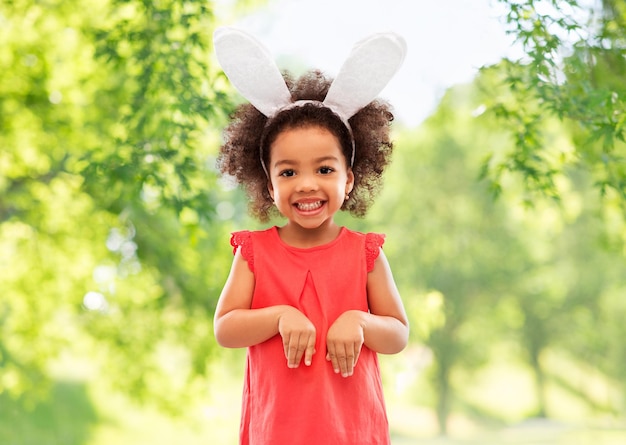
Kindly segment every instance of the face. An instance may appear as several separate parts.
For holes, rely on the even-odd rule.
[[[353,172],[347,166],[339,141],[330,131],[320,127],[306,127],[285,130],[278,135],[270,148],[270,159],[268,171],[270,178],[268,185],[269,191],[278,209],[290,222],[306,229],[316,229],[332,223],[333,216],[342,206],[346,196],[352,189],[354,182]]]

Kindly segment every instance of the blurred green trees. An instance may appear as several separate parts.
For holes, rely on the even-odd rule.
[[[607,240],[615,228],[600,218],[604,205],[598,198],[589,173],[582,170],[558,177],[560,201],[537,195],[529,206],[526,185],[518,176],[504,174],[500,199],[492,199],[487,182],[478,179],[484,157],[491,151],[508,144],[507,130],[483,111],[486,91],[496,88],[497,79],[485,74],[472,85],[454,87],[445,95],[437,111],[415,132],[399,134],[398,152],[387,177],[386,190],[368,219],[391,236],[385,248],[411,317],[414,342],[425,344],[434,354],[427,381],[417,391],[432,390],[441,432],[445,433],[451,413],[472,413],[486,421],[508,421],[536,416],[562,418],[559,402],[550,394],[561,390],[575,401],[571,402],[592,417],[624,413],[622,377],[626,372],[621,358],[621,322],[608,329],[614,319],[625,316],[621,295],[626,291],[626,262],[621,251],[607,248]],[[519,389],[513,386],[500,392],[496,401],[472,389],[493,364],[503,361],[513,364],[532,379],[535,389],[530,402],[519,400]],[[598,371],[604,376],[601,386],[613,396],[608,399],[565,370],[564,361],[574,368]],[[572,150],[565,129],[553,118],[543,120],[543,135],[565,150]],[[606,360],[613,364],[611,371],[603,367]]]
[[[626,68],[626,4],[620,0],[605,0],[589,4],[575,0],[499,0],[506,10],[505,20],[511,33],[522,47],[524,55],[518,60],[505,60],[494,67],[484,68],[498,70],[506,87],[506,95],[498,88],[485,105],[511,134],[512,150],[489,154],[484,165],[484,176],[490,178],[495,192],[500,189],[500,177],[507,171],[521,174],[529,191],[538,192],[556,198],[560,196],[556,177],[567,172],[568,167],[577,166],[591,172],[596,187],[609,205],[614,201],[623,209],[626,195],[626,171],[624,167],[624,152],[626,141],[626,84],[623,79]],[[571,152],[557,151],[543,134],[543,123],[548,116],[558,117],[568,128],[575,142]]]
[[[506,344],[515,348],[513,356],[524,360],[535,384],[534,406],[527,406],[525,416],[560,416],[549,394],[557,387],[593,414],[623,413],[625,388],[620,383],[626,374],[620,324],[606,330],[613,319],[625,316],[621,297],[626,285],[623,249],[626,234],[624,190],[624,127],[626,123],[624,66],[626,10],[622,2],[606,1],[595,11],[585,9],[575,1],[503,1],[509,28],[523,46],[524,56],[518,61],[507,60],[482,70],[472,86],[452,88],[417,134],[401,142],[403,148],[412,147],[412,155],[402,154],[392,169],[393,193],[383,199],[381,215],[393,225],[390,231],[401,239],[402,247],[413,248],[412,261],[399,251],[395,271],[401,283],[418,289],[413,329],[435,354],[430,382],[436,392],[436,408],[441,432],[446,433],[448,416],[457,409],[502,418],[488,406],[477,406],[465,397],[472,374],[484,368]],[[573,380],[552,364],[555,356],[562,355],[579,367],[601,371],[608,398]],[[502,198],[494,203],[487,199],[488,191]],[[412,211],[415,223],[406,224]],[[410,195],[411,210],[404,208]],[[606,358],[613,365],[606,369]]]
[[[167,407],[199,375],[203,377],[213,342],[210,321],[214,300],[227,269],[220,257],[228,230],[213,223],[220,218],[215,209],[220,200],[212,159],[220,127],[230,107],[217,71],[210,63],[210,38],[215,19],[211,4],[203,1],[165,2],[120,1],[104,2],[55,1],[51,2],[6,1],[0,9],[0,65],[0,270],[0,389],[19,396],[45,391],[50,363],[67,349],[98,363],[102,378],[139,397],[149,396]],[[167,372],[167,357],[178,357],[175,370],[186,378],[174,383]]]
[[[245,200],[219,183],[212,166],[220,130],[232,105],[232,91],[211,61],[210,36],[216,20],[213,3],[196,1],[14,1],[0,5],[0,216],[0,403],[8,397],[32,407],[56,389],[55,370],[67,364],[97,381],[175,413],[191,398],[204,396],[208,365],[220,356],[214,345],[211,320],[216,298],[230,266],[229,231],[245,219]],[[443,433],[451,413],[464,412],[504,422],[534,415],[560,417],[554,390],[566,393],[587,413],[624,417],[626,392],[625,306],[626,274],[624,259],[624,5],[618,1],[607,1],[593,15],[573,1],[503,1],[510,27],[525,46],[525,57],[483,69],[473,84],[451,88],[434,114],[418,130],[397,128],[397,155],[386,178],[385,189],[366,220],[350,221],[356,229],[383,231],[389,235],[385,248],[412,319],[412,345],[425,344],[434,356],[419,389],[433,397],[415,397],[435,410]],[[481,374],[497,361],[507,361],[534,378],[535,390],[530,404],[510,400],[514,390],[494,400],[471,390]],[[580,375],[599,375],[604,393],[586,385]],[[521,405],[513,414],[503,412],[502,405]]]

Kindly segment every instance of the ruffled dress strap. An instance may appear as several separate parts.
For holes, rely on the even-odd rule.
[[[254,272],[254,253],[252,237],[252,231],[244,231],[232,232],[230,243],[233,248],[233,256],[237,251],[237,249],[241,247],[241,254],[244,259],[248,264],[251,271]]]
[[[380,249],[383,245],[385,240],[385,235],[377,233],[366,233],[365,242],[367,272],[371,272],[374,268],[375,260],[379,257]]]

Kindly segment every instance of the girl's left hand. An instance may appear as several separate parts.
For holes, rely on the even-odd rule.
[[[335,373],[340,373],[344,377],[348,377],[352,375],[360,354],[361,348],[364,342],[364,312],[356,310],[347,311],[340,315],[328,330],[327,339],[327,352],[326,359],[331,362]]]

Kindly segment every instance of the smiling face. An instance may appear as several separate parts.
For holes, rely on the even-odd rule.
[[[268,189],[280,213],[289,220],[288,226],[298,229],[322,229],[334,226],[333,216],[342,206],[346,196],[352,189],[354,182],[354,175],[348,167],[339,142],[336,136],[324,128],[316,126],[307,126],[286,129],[277,136],[271,145],[268,171],[270,178]]]

